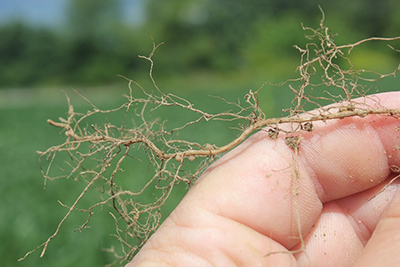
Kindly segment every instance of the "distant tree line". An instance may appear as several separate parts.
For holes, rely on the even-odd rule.
[[[293,60],[298,54],[293,47],[294,43],[300,46],[306,42],[301,27],[301,23],[307,26],[317,26],[322,15],[318,7],[321,1],[315,0],[178,0],[174,1],[144,0],[145,21],[139,25],[128,25],[121,19],[122,3],[118,0],[93,1],[89,0],[70,0],[67,11],[67,23],[58,29],[37,28],[18,22],[6,24],[0,27],[0,88],[68,84],[96,85],[115,82],[117,74],[128,75],[146,70],[136,55],[148,54],[151,49],[151,42],[146,33],[151,34],[157,42],[166,42],[157,55],[157,70],[162,74],[182,74],[193,71],[229,71],[241,69],[250,69],[275,72],[279,71],[273,63]],[[375,1],[371,0],[339,0],[322,2],[321,6],[325,13],[327,24],[334,30],[341,33],[347,42],[373,36],[392,36],[399,35],[400,23],[400,2],[392,0]]]

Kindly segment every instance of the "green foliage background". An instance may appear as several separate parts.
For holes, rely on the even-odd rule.
[[[47,254],[40,260],[38,251],[19,264],[16,260],[41,243],[52,234],[66,211],[56,201],[70,205],[83,186],[67,179],[51,182],[44,191],[36,151],[61,143],[64,137],[60,130],[48,126],[46,120],[66,116],[67,104],[61,89],[66,90],[77,110],[84,111],[91,107],[69,89],[74,88],[85,95],[101,108],[115,107],[123,103],[122,95],[128,92],[126,82],[116,76],[120,74],[136,80],[146,88],[151,88],[148,76],[149,64],[136,56],[148,54],[153,46],[147,32],[158,42],[166,42],[156,53],[154,75],[162,90],[178,94],[190,100],[198,107],[217,112],[225,109],[207,96],[218,95],[233,101],[240,100],[249,89],[257,90],[265,81],[278,82],[295,77],[300,57],[293,45],[304,46],[307,42],[300,24],[317,28],[322,15],[317,5],[323,8],[326,18],[325,24],[338,33],[337,44],[354,42],[372,36],[398,37],[400,2],[393,0],[372,1],[358,0],[351,1],[283,0],[180,0],[174,1],[144,0],[145,21],[131,26],[121,19],[121,1],[113,0],[94,1],[90,0],[70,0],[67,11],[67,22],[59,28],[37,28],[17,21],[0,26],[0,158],[1,162],[0,213],[0,257],[3,266],[99,266],[112,262],[112,255],[102,252],[101,248],[118,247],[118,243],[111,235],[114,230],[113,221],[106,207],[103,212],[96,211],[90,228],[82,232],[72,231],[85,221],[85,215],[77,213],[66,222],[60,233],[50,244]],[[378,71],[393,71],[399,62],[398,55],[387,49],[385,45],[373,43],[356,48],[351,57],[357,68],[371,68]],[[272,88],[266,85],[260,93],[260,104],[269,116],[280,116],[282,109],[290,106],[291,94],[286,88]],[[235,132],[219,125],[216,130],[203,132],[194,129],[191,136],[198,141],[224,143],[234,136]],[[171,112],[162,118],[178,124],[186,122],[188,118],[179,113]],[[164,210],[166,217],[185,192],[183,187],[177,189],[175,197]],[[392,78],[378,83],[385,90],[396,90],[399,82]],[[83,200],[82,206],[92,204],[100,198],[94,193]],[[131,168],[145,176],[147,166],[138,165]]]
[[[136,55],[149,53],[151,42],[146,36],[148,32],[154,37],[156,42],[166,42],[157,58],[157,75],[180,75],[200,71],[210,74],[243,71],[259,72],[264,77],[286,77],[286,70],[297,66],[298,54],[293,45],[304,45],[306,41],[301,28],[301,22],[306,26],[317,25],[321,17],[318,4],[325,10],[327,25],[331,25],[332,31],[340,33],[338,40],[350,42],[373,36],[396,36],[400,23],[398,17],[400,2],[391,0],[377,1],[325,1],[309,0],[305,1],[241,0],[187,0],[169,1],[149,0],[143,1],[146,20],[141,23],[129,25],[122,18],[122,1],[114,0],[91,1],[70,0],[66,13],[67,20],[63,27],[54,28],[35,28],[17,21],[0,26],[0,88],[65,85],[102,85],[116,82],[116,74],[129,75],[147,71]],[[391,66],[392,62],[385,57],[386,65]]]

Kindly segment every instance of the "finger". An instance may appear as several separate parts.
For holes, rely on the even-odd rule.
[[[399,189],[391,202],[389,207],[378,224],[371,238],[367,244],[364,251],[356,265],[357,266],[400,266],[400,226],[400,192]]]
[[[400,158],[399,141],[399,130],[396,125],[399,122],[397,118],[381,116],[371,116],[367,118],[349,118],[330,122],[325,124],[321,122],[315,124],[317,129],[314,133],[303,135],[303,139],[301,144],[300,159],[304,161],[304,165],[308,167],[308,172],[315,185],[320,200],[324,202],[350,195],[374,186],[385,180],[391,171],[390,166],[398,164]],[[385,102],[383,97],[381,102]]]
[[[365,190],[385,180],[390,172],[389,163],[398,164],[400,156],[392,149],[399,137],[399,133],[395,131],[396,120],[380,116],[375,116],[371,119],[351,118],[316,124],[316,130],[304,136],[297,154],[286,145],[283,138],[272,140],[268,138],[267,133],[262,131],[250,138],[237,148],[226,155],[210,168],[145,247],[148,251],[163,250],[170,244],[179,252],[205,258],[219,253],[240,258],[244,255],[254,256],[254,251],[258,251],[260,263],[268,257],[263,257],[266,253],[284,248],[291,248],[299,241],[302,234],[309,231],[321,213],[323,202],[329,201]],[[400,94],[380,95],[382,105],[392,108],[400,105]],[[235,253],[237,247],[224,242],[225,234],[231,236],[227,239],[236,242],[243,253]],[[164,256],[171,258],[174,254],[169,250]],[[214,230],[215,239],[210,237],[210,229]],[[380,140],[389,136],[390,140]],[[208,239],[211,244],[204,245]]]
[[[322,203],[360,192],[383,182],[391,172],[390,165],[400,163],[399,151],[394,149],[399,143],[400,133],[396,128],[399,119],[382,116],[371,116],[367,118],[353,118],[317,123],[315,131],[303,135],[297,157],[294,152],[285,143],[284,139],[270,140],[263,131],[254,136],[210,168],[207,174],[192,192],[194,197],[207,210],[241,223],[262,234],[270,237],[289,249],[300,240],[299,234],[308,232],[320,214],[322,207]],[[400,106],[400,93],[379,95],[381,107],[394,108]],[[366,104],[375,105],[375,100]]]
[[[364,250],[364,246],[370,238],[382,214],[387,208],[389,204],[399,187],[399,182],[396,181],[389,184],[387,182],[381,185],[348,197],[339,200],[326,203],[320,217],[311,230],[304,238],[304,248],[299,244],[295,249],[302,249],[301,253],[296,254],[298,265],[303,266],[353,266]]]

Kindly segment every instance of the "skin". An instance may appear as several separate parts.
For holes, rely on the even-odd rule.
[[[400,131],[397,127],[400,123],[398,119],[385,116],[370,116],[363,118],[356,117],[333,121],[314,123],[315,130],[309,133],[302,133],[300,146],[297,153],[286,145],[283,136],[275,140],[270,139],[265,131],[260,131],[220,159],[208,169],[128,266],[400,266],[400,202],[399,183],[396,179],[382,191],[385,185],[398,174],[392,165],[400,166]],[[373,107],[378,99],[386,108],[400,108],[400,92],[375,95],[369,102]]]

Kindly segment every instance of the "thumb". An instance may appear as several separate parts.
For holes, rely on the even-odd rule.
[[[391,202],[387,210],[383,215],[366,246],[362,255],[355,266],[400,266],[400,244],[400,190],[398,190]]]

